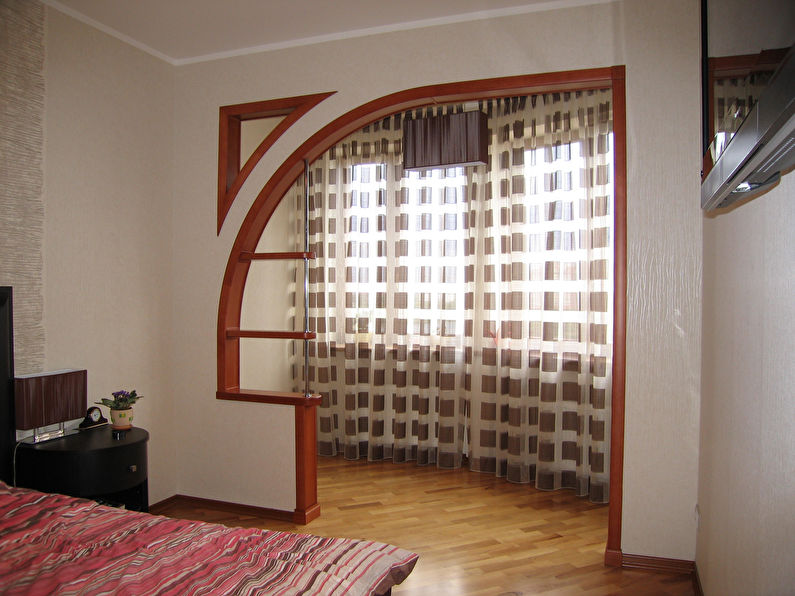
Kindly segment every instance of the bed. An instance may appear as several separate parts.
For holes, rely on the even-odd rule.
[[[393,586],[402,582],[416,565],[417,554],[377,542],[223,526],[216,524],[174,519],[102,506],[92,501],[10,487],[0,482],[0,595],[87,594],[239,595],[248,594],[294,595],[299,594],[336,595],[388,594]]]

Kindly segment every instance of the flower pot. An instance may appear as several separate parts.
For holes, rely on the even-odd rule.
[[[128,409],[119,410],[111,409],[110,412],[112,428],[118,430],[126,430],[132,428],[133,414],[133,408],[126,408]]]

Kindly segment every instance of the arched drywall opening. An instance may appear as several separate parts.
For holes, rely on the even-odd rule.
[[[555,91],[583,90],[609,87],[613,88],[615,155],[614,189],[615,195],[615,254],[613,391],[611,437],[611,499],[609,507],[608,539],[605,560],[608,565],[621,565],[621,516],[622,506],[626,311],[626,123],[624,66],[489,79],[425,86],[398,92],[373,100],[341,116],[314,134],[286,159],[258,194],[240,228],[229,256],[222,285],[219,303],[217,337],[217,397],[224,399],[296,405],[296,411],[303,410],[303,396],[244,390],[240,388],[240,321],[244,290],[253,252],[268,222],[285,193],[301,173],[305,159],[309,164],[335,143],[366,124],[397,112],[427,105]],[[297,446],[297,461],[311,460]],[[303,428],[308,428],[313,421],[302,417]]]

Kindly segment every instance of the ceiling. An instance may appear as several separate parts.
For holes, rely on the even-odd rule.
[[[42,0],[45,4],[175,65],[378,33],[604,2],[608,0],[291,0]]]

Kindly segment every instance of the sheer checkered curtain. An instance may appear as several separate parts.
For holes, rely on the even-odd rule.
[[[607,502],[610,419],[613,263],[612,118],[610,90],[539,95],[480,103],[489,116],[490,160],[486,166],[442,169],[421,173],[401,169],[401,119],[421,116],[417,111],[380,120],[340,142],[310,166],[310,248],[318,254],[310,269],[309,320],[318,340],[310,344],[310,386],[323,397],[319,413],[319,453],[350,458],[389,459],[454,468],[466,461],[471,468],[544,489],[571,488],[597,502]],[[460,105],[433,110],[461,110]]]

